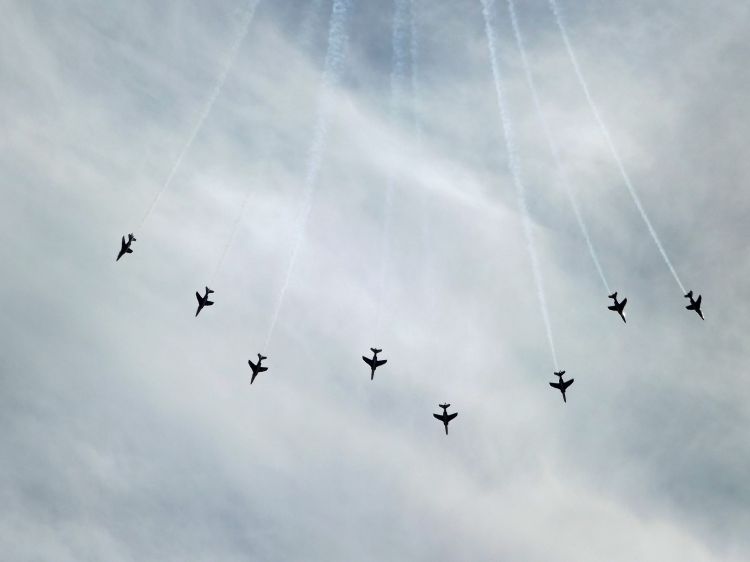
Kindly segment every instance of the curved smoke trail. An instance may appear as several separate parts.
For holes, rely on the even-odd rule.
[[[155,195],[151,203],[139,224],[140,229],[154,210],[162,195],[171,184],[186,155],[212,109],[223,87],[225,81],[233,65],[240,47],[247,33],[260,0],[250,0],[241,21],[238,33],[225,61],[222,71],[198,119],[190,133],[171,169],[165,181]]]
[[[325,60],[313,138],[308,152],[307,169],[303,187],[303,203],[296,220],[297,227],[285,277],[281,286],[263,348],[265,352],[270,343],[284,302],[298,254],[304,238],[306,227],[318,181],[327,135],[333,91],[338,83],[345,56],[348,37],[346,27],[347,15],[353,0],[334,0],[329,23],[328,45]]]
[[[655,231],[625,168],[619,153],[602,118],[597,105],[594,101],[582,72],[564,24],[559,6],[556,0],[549,0],[549,4],[554,16],[579,83],[584,93],[593,115],[605,139],[607,145],[616,163],[625,184],[649,232],[671,273],[684,295],[686,291]]]
[[[566,170],[561,160],[558,148],[552,137],[547,120],[542,108],[535,82],[528,60],[526,51],[515,8],[514,0],[507,0],[508,8],[517,46],[519,50],[527,82],[530,89],[535,110],[554,161],[557,172],[573,210],[578,225],[587,245],[589,253],[605,289],[608,295],[611,291],[607,281],[592,242],[585,222],[581,214],[579,206],[570,185]]]
[[[502,81],[497,56],[497,42],[492,22],[492,8],[495,0],[480,0],[485,24],[485,28],[492,71],[496,93],[497,102],[509,160],[509,166],[517,194],[518,203],[521,210],[523,227],[539,302],[554,365],[557,371],[558,363],[548,312],[542,277],[534,244],[532,227],[526,202],[525,187],[522,180],[520,165],[515,144],[514,132],[506,104],[502,87]]]
[[[407,54],[406,50],[407,40],[407,16],[409,7],[406,0],[394,0],[394,11],[392,25],[392,67],[390,79],[390,120],[392,124],[400,114],[403,98],[401,89],[406,77]],[[390,261],[390,236],[393,198],[395,189],[395,178],[394,169],[389,170],[384,205],[384,222],[381,234],[381,266],[376,315],[376,337],[380,337],[380,330],[382,319],[384,303],[387,293],[387,280]]]

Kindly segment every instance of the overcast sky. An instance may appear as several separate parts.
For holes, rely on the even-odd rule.
[[[246,0],[8,1],[0,21],[0,255],[5,299],[0,327],[0,550],[7,561],[288,560],[740,561],[750,559],[750,387],[748,383],[749,171],[750,6],[746,1],[654,0],[559,0],[582,71],[641,199],[684,285],[703,295],[704,322],[690,310],[638,214],[584,96],[546,0],[517,0],[517,10],[540,100],[610,286],[628,299],[626,325],[612,312],[563,188],[534,109],[504,0],[496,0],[493,27],[560,368],[575,380],[566,405],[550,386],[553,368],[501,126],[479,0],[414,0],[414,48],[408,8],[396,34],[407,57],[394,74],[392,2],[352,0],[333,48],[344,47],[324,78],[331,0],[261,0],[214,104],[151,215],[140,223],[207,107],[247,13]],[[269,336],[267,370],[250,387],[248,366]],[[458,413],[447,438],[433,414],[444,400]],[[379,346],[388,362],[374,377],[359,357]],[[195,318],[195,292],[208,283],[216,304]],[[271,325],[296,241],[300,243],[274,330]],[[135,232],[134,252],[115,263],[121,235]],[[219,264],[239,216],[237,235]]]

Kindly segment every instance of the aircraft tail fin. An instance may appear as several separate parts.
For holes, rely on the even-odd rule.
[[[261,354],[258,354],[259,360],[260,361],[267,359],[267,357]]]
[[[687,298],[688,298],[692,297],[693,293],[693,291],[691,290],[683,296]]]
[[[616,299],[618,293],[615,290],[615,292],[607,296],[609,297],[607,298]]]
[[[370,348],[371,351],[376,354],[382,352],[382,349],[372,348]]]
[[[450,406],[449,402],[444,404],[439,404],[439,407],[444,408],[449,408]]]

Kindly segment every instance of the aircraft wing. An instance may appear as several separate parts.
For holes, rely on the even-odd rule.
[[[443,415],[441,414],[433,414],[434,417],[442,422],[444,422],[445,421]]]
[[[256,369],[257,365],[255,364],[250,360],[248,360],[248,363],[254,371]]]
[[[122,236],[122,246],[124,247],[126,245],[125,236]]]
[[[458,414],[457,412],[455,413],[449,414],[446,421],[449,421],[455,418]]]
[[[695,302],[696,308],[700,308],[701,303],[702,299],[702,295],[699,295]]]
[[[554,388],[559,389],[561,389],[561,385],[559,383],[551,382],[550,381],[549,385]]]
[[[199,302],[201,302],[202,298],[200,294],[197,291],[195,294],[198,301]]]
[[[617,306],[613,305],[607,307],[608,309],[613,311],[617,311]]]
[[[378,367],[388,362],[386,361],[388,360],[379,360],[375,362],[375,366]]]
[[[567,389],[569,386],[573,384],[574,380],[575,379],[570,379],[570,380],[563,383],[563,389]]]
[[[363,356],[362,357],[362,358],[366,363],[372,367],[373,365],[373,360],[367,357]]]
[[[624,308],[627,302],[627,298],[624,298],[621,302],[620,304],[621,308]]]

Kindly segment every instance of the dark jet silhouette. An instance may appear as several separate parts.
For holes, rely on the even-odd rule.
[[[624,309],[627,302],[627,298],[625,298],[620,302],[618,302],[617,297],[617,291],[607,297],[614,300],[614,304],[608,307],[609,310],[616,311],[620,315],[624,323],[626,320],[624,313]]]
[[[258,353],[258,361],[256,365],[250,360],[247,361],[252,370],[252,375],[251,379],[250,384],[252,384],[254,380],[259,373],[264,372],[269,368],[261,366],[262,361],[268,358]]]
[[[693,292],[691,289],[686,295],[685,293],[685,298],[689,298],[690,304],[685,309],[694,310],[704,321],[704,317],[700,308],[701,307],[702,295],[698,295],[698,298],[696,299],[693,298]]]
[[[204,306],[211,306],[215,302],[208,300],[209,295],[215,292],[206,286],[205,289],[205,295],[201,296],[197,291],[195,294],[198,301],[198,307],[195,316],[197,317],[200,312]]]
[[[377,354],[383,350],[374,348],[370,348],[373,353],[373,358],[368,358],[362,355],[362,359],[370,366],[371,370],[371,380],[373,380],[376,368],[385,364],[388,360],[377,360]]]
[[[451,404],[438,404],[443,410],[443,414],[432,414],[435,418],[443,422],[445,429],[446,436],[448,433],[448,425],[451,420],[455,418],[459,414],[457,413],[447,414],[447,408],[449,408]]]
[[[564,382],[562,378],[565,373],[565,370],[553,373],[560,378],[558,383],[552,382],[549,383],[551,387],[559,389],[561,391],[564,402],[566,402],[566,390],[569,386],[573,384],[574,378]]]
[[[121,248],[117,256],[116,261],[118,261],[124,254],[129,253],[134,253],[130,246],[132,242],[136,241],[136,239],[132,233],[128,234],[128,238],[127,243],[123,235],[121,243]]]

